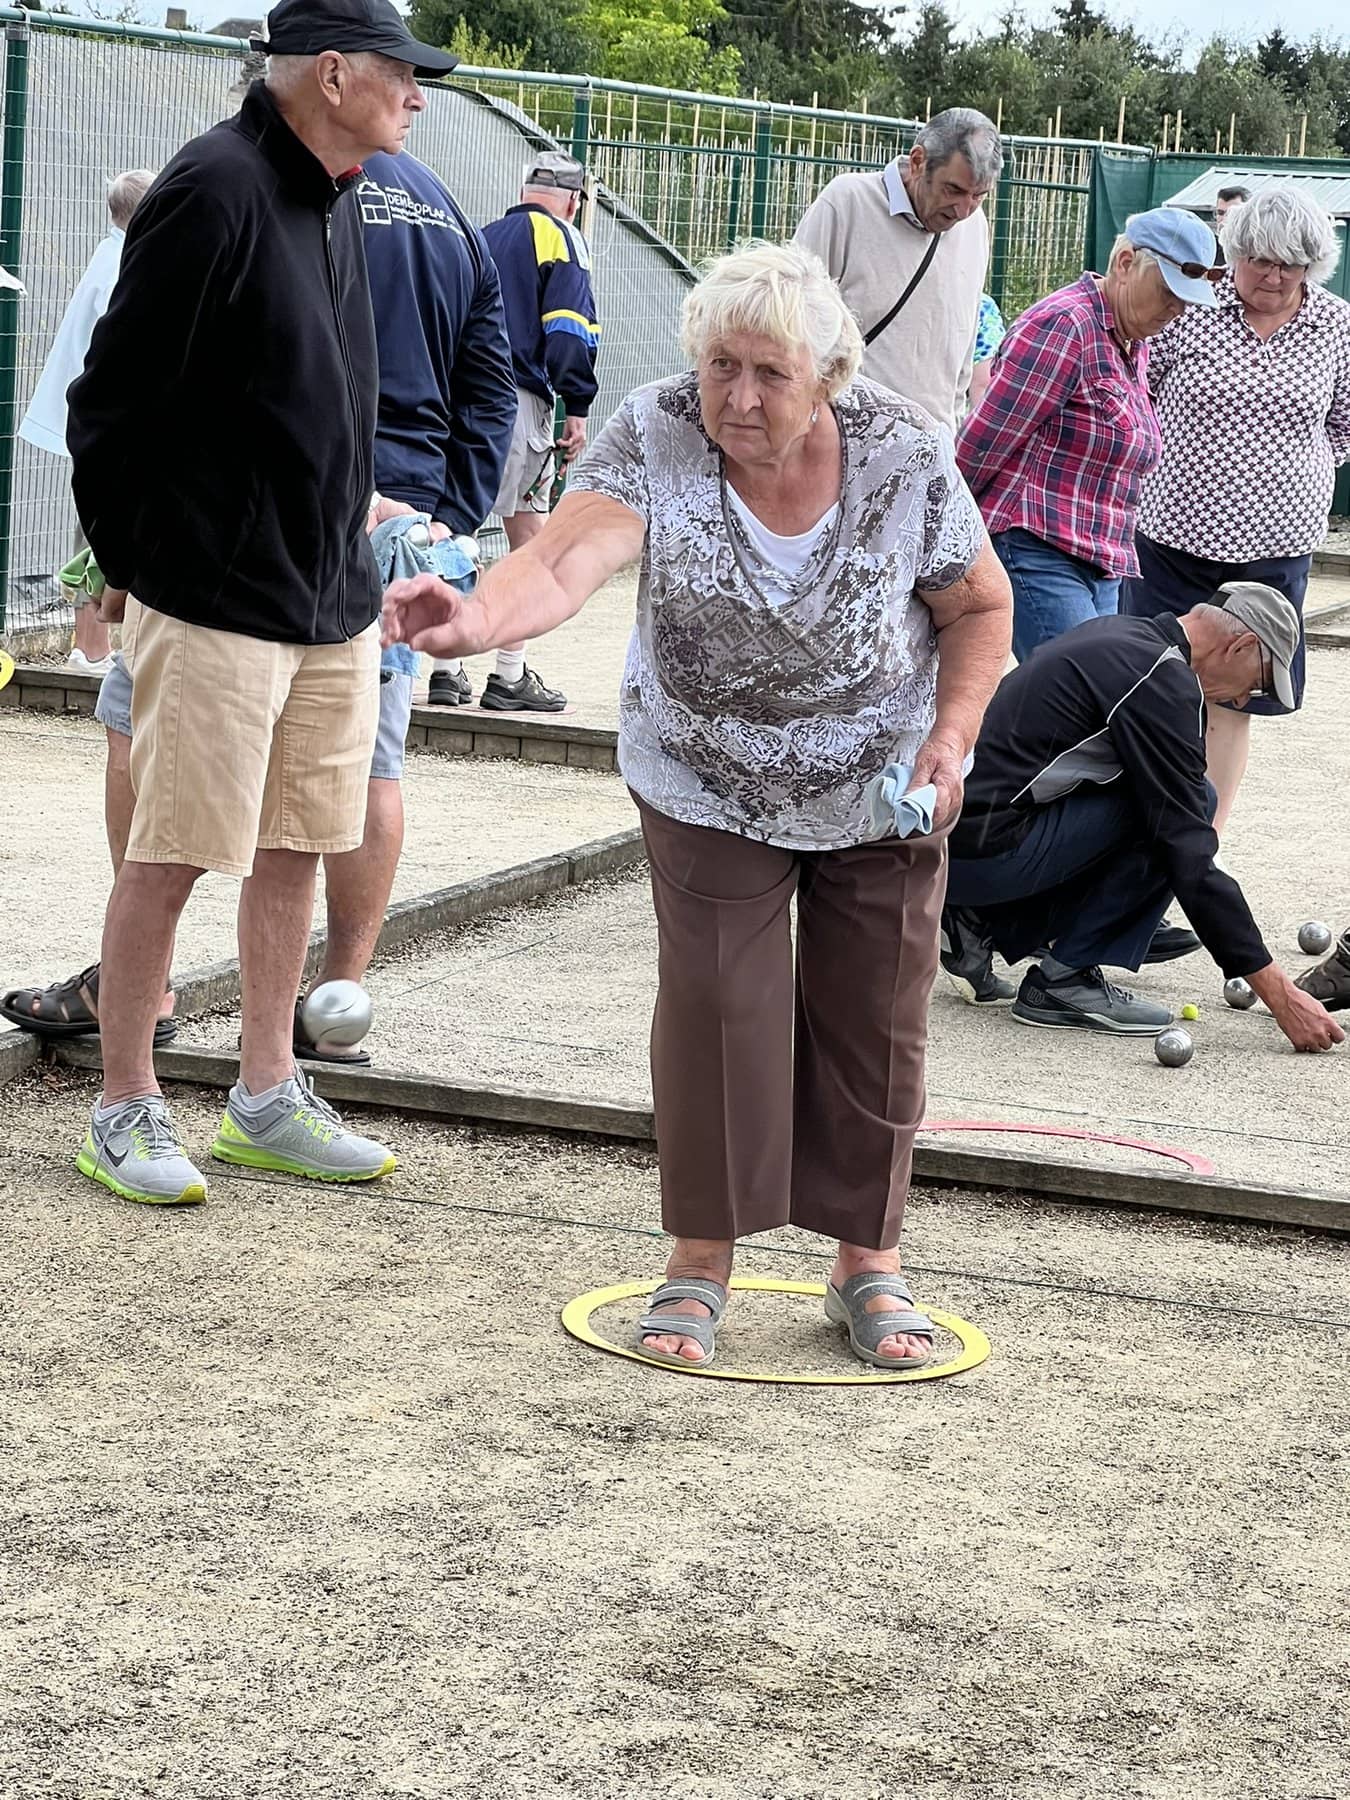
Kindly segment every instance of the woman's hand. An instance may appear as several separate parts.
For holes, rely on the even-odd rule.
[[[435,575],[429,573],[393,582],[384,595],[382,614],[382,642],[385,647],[401,643],[436,657],[452,658],[477,654],[487,647],[487,625],[484,607],[476,595],[465,596]]]
[[[908,793],[931,783],[937,789],[937,801],[934,811],[934,830],[953,823],[960,810],[963,798],[965,750],[961,743],[948,735],[935,731],[921,747],[914,762]]]

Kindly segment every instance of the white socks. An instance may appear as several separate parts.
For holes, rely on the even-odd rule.
[[[509,684],[514,684],[523,678],[525,667],[525,656],[523,650],[503,650],[497,652],[495,673],[503,681]]]
[[[457,674],[462,671],[462,660],[458,658],[451,659],[432,659],[432,672],[437,673],[446,673]]]

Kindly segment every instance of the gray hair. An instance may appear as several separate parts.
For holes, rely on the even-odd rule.
[[[792,349],[806,348],[831,400],[853,379],[861,365],[863,348],[860,329],[821,259],[798,245],[751,241],[712,262],[683,302],[681,340],[687,356],[697,365],[709,343],[736,330],[766,336]]]
[[[976,109],[957,107],[942,111],[921,128],[914,141],[916,147],[923,150],[928,164],[936,169],[958,154],[965,155],[979,187],[991,186],[998,178],[1003,165],[1003,152],[1000,134],[993,121]]]
[[[1294,181],[1268,184],[1230,213],[1220,233],[1227,261],[1260,259],[1306,269],[1308,281],[1323,283],[1338,266],[1339,248],[1333,221]]]
[[[137,169],[120,173],[109,182],[107,192],[107,205],[114,226],[124,230],[156,178],[155,170]]]
[[[1133,253],[1133,260],[1136,265],[1158,267],[1158,258],[1147,248],[1136,244],[1130,239],[1127,232],[1121,232],[1114,241],[1108,259],[1105,273],[1109,275],[1114,272],[1122,252],[1128,249]]]

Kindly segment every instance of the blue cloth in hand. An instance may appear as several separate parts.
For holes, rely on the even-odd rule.
[[[432,572],[465,595],[474,592],[479,570],[453,537],[436,542],[422,541],[431,524],[430,514],[416,513],[396,516],[382,522],[371,536],[371,545],[383,585],[387,586],[393,581]],[[381,668],[417,676],[420,654],[404,643],[383,649]]]
[[[930,783],[909,792],[905,792],[912,777],[912,767],[893,762],[868,784],[866,791],[870,822],[877,838],[893,834],[903,839],[916,832],[924,836],[931,832],[938,798],[936,787]]]

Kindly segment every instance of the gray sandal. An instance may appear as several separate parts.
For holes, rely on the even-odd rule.
[[[635,1347],[643,1357],[654,1362],[685,1369],[707,1367],[713,1360],[715,1352],[715,1332],[727,1304],[728,1290],[724,1285],[702,1278],[682,1278],[664,1282],[652,1295],[648,1311],[637,1321]],[[699,1361],[657,1350],[645,1344],[644,1339],[651,1335],[687,1337],[696,1341],[705,1354]],[[709,1306],[711,1318],[656,1310],[673,1302],[690,1300]]]
[[[912,1303],[912,1290],[900,1275],[864,1272],[847,1280],[840,1288],[829,1282],[825,1298],[825,1313],[831,1323],[847,1325],[852,1352],[863,1362],[880,1369],[898,1370],[923,1366],[930,1358],[935,1337],[935,1326],[926,1315],[909,1309],[868,1313],[864,1304],[879,1293]],[[930,1348],[923,1356],[903,1358],[878,1355],[877,1346],[884,1338],[901,1335],[926,1337]]]

